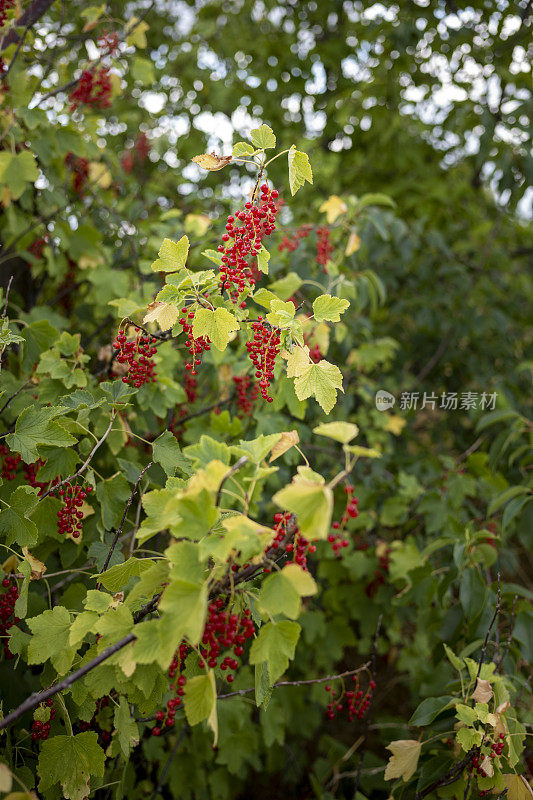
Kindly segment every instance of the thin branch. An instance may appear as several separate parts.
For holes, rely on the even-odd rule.
[[[10,291],[12,283],[14,277],[15,276],[11,275],[6,289],[6,294],[4,306],[1,316],[2,319],[5,318],[7,311],[9,296]]]
[[[380,633],[383,615],[380,613],[377,624],[372,646],[371,655],[371,680],[374,681],[376,673],[377,647],[378,638]],[[373,703],[374,694],[373,691],[369,698],[369,704],[362,734],[363,738],[363,745],[368,737],[372,705]],[[354,796],[357,794],[359,786],[365,754],[364,749],[358,761],[357,773],[355,779],[354,792]]]
[[[0,51],[4,50],[11,44],[17,41],[20,37],[14,28],[26,26],[26,31],[22,34],[23,38],[28,29],[46,12],[49,7],[53,4],[54,0],[34,0],[23,14],[15,21],[14,25],[7,34],[0,45]]]
[[[478,668],[476,676],[476,684],[478,678],[479,678],[484,661],[490,635],[496,621],[500,612],[501,598],[500,573],[497,573],[497,580],[498,587],[497,592],[497,601],[495,611],[487,630],[487,632],[482,647],[478,664]],[[474,700],[472,704],[476,704]]]
[[[203,415],[215,409],[231,403],[235,397],[234,393],[230,397],[224,400],[216,402],[198,411],[188,415],[176,421],[176,425],[180,426],[186,422],[192,419]]]
[[[189,729],[189,724],[185,722],[179,734],[172,750],[162,771],[157,785],[152,795],[150,800],[154,800],[161,791],[172,762],[177,753],[182,742]]]
[[[504,650],[497,662],[495,668],[495,672],[499,672],[502,667],[504,658],[505,658],[510,648],[513,634],[514,630],[515,618],[515,611],[518,598],[518,595],[515,595],[514,597],[511,615],[509,631]]]
[[[243,466],[248,462],[248,456],[242,456],[228,471],[223,477],[218,488],[215,505],[217,508],[220,504],[222,495],[223,487],[227,480],[234,474]]]
[[[149,464],[142,470],[128,499],[123,513],[121,521],[109,550],[102,568],[100,574],[106,571],[117,543],[122,533],[122,531],[129,508],[138,489],[143,476],[147,470],[151,467],[153,462],[149,462]],[[101,583],[98,582],[95,589],[100,590]]]
[[[478,748],[472,748],[463,759],[455,764],[442,776],[431,784],[415,794],[415,800],[421,800],[428,795],[432,794],[436,789],[447,786],[455,782],[463,772],[467,768],[474,757],[479,752]]]
[[[0,415],[1,415],[13,399],[30,383],[31,383],[31,378],[29,378],[18,390],[8,397],[8,398],[0,410]]]
[[[371,662],[369,661],[354,670],[346,671],[342,673],[308,680],[288,681],[281,681],[273,684],[272,689],[281,687],[294,686],[300,686],[325,683],[357,674],[367,669],[371,666]],[[236,696],[240,696],[254,692],[256,688],[252,687],[247,689],[237,690],[232,692],[219,695],[217,699],[227,699]]]
[[[16,49],[9,63],[9,66],[4,75],[4,80],[8,76],[22,47],[27,34],[34,22],[29,22],[22,34],[20,38]]]
[[[115,417],[115,413],[113,412],[109,425],[102,437],[94,446],[86,460],[78,470],[73,474],[64,479],[52,487],[41,496],[40,501],[53,492],[57,491],[61,486],[77,478],[88,466],[97,451],[105,441],[111,430]]]

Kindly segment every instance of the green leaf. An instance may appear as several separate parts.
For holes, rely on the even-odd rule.
[[[468,726],[472,727],[477,720],[478,716],[475,710],[469,706],[462,704],[456,704],[456,715],[459,720],[464,723]]]
[[[271,301],[271,312],[267,316],[267,320],[272,326],[282,328],[289,328],[295,315],[295,305],[291,302],[284,302],[281,300],[276,299]]]
[[[233,147],[232,154],[233,158],[240,158],[244,156],[252,156],[255,152],[255,148],[248,143],[240,141],[236,143]]]
[[[296,291],[301,287],[303,282],[300,276],[294,272],[289,272],[287,275],[273,282],[269,285],[269,289],[259,289],[254,296],[254,301],[269,309],[271,308],[271,301],[275,299],[286,300],[293,296]],[[270,301],[267,305],[267,296],[270,297]]]
[[[75,652],[69,645],[70,622],[70,614],[64,606],[56,606],[51,610],[45,611],[38,616],[28,619],[27,623],[32,635],[28,648],[28,664],[41,664],[49,659],[58,673],[63,674],[69,669]]]
[[[340,316],[350,305],[348,300],[332,296],[328,294],[324,294],[315,299],[313,303],[313,311],[316,322],[324,322],[322,321],[336,322],[340,322]]]
[[[241,440],[238,447],[233,448],[238,455],[245,455],[253,462],[257,464],[264,460],[281,438],[282,433],[274,433],[266,436],[262,434],[253,440]]]
[[[207,589],[205,585],[181,579],[172,581],[166,588],[159,604],[159,608],[170,620],[177,637],[188,637],[191,644],[197,644],[200,640],[204,629],[207,610]]]
[[[255,698],[257,707],[261,706],[265,711],[268,706],[273,691],[270,685],[268,669],[268,666],[266,662],[262,662],[255,665]]]
[[[263,149],[270,149],[276,147],[276,137],[272,129],[267,124],[263,124],[257,129],[251,130],[250,137],[256,148]]]
[[[301,597],[313,595],[317,592],[317,586],[311,575],[307,573],[298,565],[294,563],[285,566],[281,571],[267,577],[262,585],[257,602],[258,608],[271,617],[281,613],[290,618],[295,619],[299,616],[301,608]]]
[[[128,483],[124,476],[120,474],[98,483],[96,489],[96,497],[100,503],[101,519],[106,530],[109,530],[119,524],[124,510],[124,503],[129,499],[131,491]]]
[[[422,727],[431,723],[440,714],[449,707],[450,703],[454,699],[452,696],[446,695],[447,696],[425,698],[418,706],[409,720],[409,725]]]
[[[444,648],[448,659],[452,665],[457,671],[461,672],[465,665],[461,658],[459,658],[447,644],[443,643]]]
[[[468,752],[475,746],[480,746],[482,741],[482,733],[472,728],[464,727],[459,730],[456,735],[456,739],[461,746],[464,752]]]
[[[311,166],[307,154],[297,150],[293,144],[288,153],[289,179],[289,185],[293,196],[298,190],[307,180],[311,185],[313,182],[313,178]]]
[[[349,442],[359,434],[359,429],[357,425],[348,422],[336,421],[337,422],[323,423],[313,429],[313,433],[333,439],[346,445]]]
[[[132,719],[128,703],[125,698],[121,695],[119,705],[115,710],[114,719],[115,734],[118,740],[124,758],[128,760],[131,749],[139,743],[140,739],[138,727],[134,720]]]
[[[113,594],[121,590],[134,577],[139,577],[147,570],[153,566],[153,562],[148,559],[140,559],[131,557],[123,563],[115,565],[104,572],[98,578],[101,584]]]
[[[489,505],[487,511],[487,517],[491,517],[494,513],[504,505],[517,496],[531,493],[531,488],[524,485],[508,487],[506,490],[499,494],[492,501]]]
[[[63,791],[63,797],[69,800],[85,800],[90,794],[90,776],[103,777],[105,761],[105,753],[98,744],[98,736],[93,730],[72,736],[63,735],[54,737],[42,742],[40,751],[37,771],[40,777],[39,790],[45,792],[51,789],[56,783],[60,783]]]
[[[235,316],[224,308],[218,308],[214,310],[204,308],[200,308],[195,313],[192,332],[194,337],[207,336],[211,342],[217,349],[221,351],[225,350],[233,332],[239,329],[240,325]]]
[[[296,395],[299,400],[304,400],[311,396],[315,398],[326,414],[330,412],[336,403],[337,397],[337,389],[342,390],[342,374],[337,366],[330,363],[325,360],[319,362],[310,364],[304,372],[299,377],[295,378],[294,384]]]
[[[38,446],[43,445],[53,445],[65,447],[78,443],[76,439],[70,434],[57,422],[52,420],[62,412],[61,408],[54,407],[39,409],[29,407],[24,409],[17,419],[14,433],[7,436],[6,441],[11,450],[18,452],[26,463],[32,463],[39,458]]]
[[[191,475],[191,461],[183,454],[175,436],[169,431],[165,431],[152,443],[154,460],[160,463],[168,476],[174,476],[178,468],[187,475]]]
[[[301,629],[297,623],[289,621],[283,621],[276,624],[268,623],[260,628],[258,637],[253,641],[250,651],[250,664],[267,663],[269,674],[269,681],[271,686],[286,671],[290,660],[294,658],[295,649]]]
[[[188,238],[185,234],[177,243],[165,237],[158,253],[159,257],[152,265],[153,271],[174,272],[184,268],[187,260],[189,249],[189,242]]]
[[[257,263],[258,267],[263,274],[268,274],[269,268],[268,264],[271,256],[268,250],[262,245],[260,249],[257,253]]]
[[[333,491],[324,485],[296,481],[285,487],[274,495],[273,500],[280,508],[293,512],[297,517],[299,527],[306,538],[313,539],[325,539],[330,531],[331,519],[333,507]]]
[[[28,182],[35,182],[39,176],[39,171],[36,162],[35,155],[28,150],[22,150],[19,154],[14,154],[5,150],[0,153],[0,183],[7,186],[12,199],[16,200],[20,198],[25,189]]]

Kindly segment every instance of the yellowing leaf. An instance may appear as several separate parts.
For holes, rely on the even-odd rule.
[[[162,331],[167,331],[174,325],[180,314],[180,309],[174,304],[155,301],[147,307],[147,313],[143,320],[144,323],[156,321]]]
[[[301,376],[306,370],[312,362],[309,355],[309,348],[297,346],[292,353],[286,356],[287,362],[287,377],[292,378]]]
[[[298,433],[295,429],[291,431],[282,432],[281,437],[271,450],[270,462],[278,458],[289,450],[300,441]]]
[[[195,312],[195,316],[193,322],[193,335],[196,339],[201,336],[208,336],[210,341],[218,350],[224,351],[233,333],[240,328],[239,322],[231,313],[224,308],[218,308],[214,310],[204,308],[200,308]]]
[[[90,162],[88,166],[89,173],[88,174],[89,182],[98,186],[101,188],[106,189],[110,187],[113,181],[112,176],[106,165],[100,162]]]
[[[406,783],[416,771],[421,750],[421,742],[414,740],[398,740],[390,743],[387,747],[393,754],[389,759],[385,772],[385,780],[391,780],[401,777]]]
[[[295,307],[293,303],[289,301],[286,302],[276,299],[271,301],[270,307],[272,311],[267,316],[267,321],[273,326],[282,328],[286,328],[290,327],[295,314]]]
[[[377,449],[373,448],[369,448],[362,446],[355,445],[351,445],[347,448],[350,453],[359,457],[377,458],[381,458],[381,453]]]
[[[300,376],[295,379],[295,392],[298,399],[303,400],[313,395],[326,414],[328,414],[335,405],[337,397],[337,389],[343,391],[342,386],[342,374],[337,366],[330,363],[322,359],[319,363],[309,365],[305,371]]]
[[[509,774],[503,774],[502,777],[508,789],[507,800],[531,800],[533,797],[533,790],[527,780],[523,775]]]
[[[494,775],[494,768],[492,760],[487,756],[485,756],[482,761],[480,765],[481,770],[483,771],[486,776],[491,777]]]
[[[256,148],[265,149],[270,149],[276,147],[276,137],[272,129],[267,124],[263,124],[257,129],[251,130],[250,137]]]
[[[306,571],[298,564],[292,562],[284,566],[280,574],[288,579],[301,597],[311,596],[317,593],[318,589],[316,582],[310,573]]]
[[[405,419],[401,416],[392,414],[387,416],[384,426],[385,430],[389,431],[395,435],[399,435],[407,423]]]
[[[6,573],[10,573],[17,572],[18,564],[18,558],[14,555],[10,555],[2,564],[2,570]]]
[[[0,792],[10,792],[12,787],[12,776],[11,772],[9,768],[6,764],[0,763]]]
[[[476,686],[471,698],[477,702],[484,703],[488,702],[493,696],[492,688],[489,681],[478,678]]]
[[[347,205],[341,198],[335,195],[332,195],[320,206],[319,211],[327,214],[327,222],[331,224],[342,214],[347,211]]]
[[[151,266],[153,271],[173,272],[184,268],[187,260],[189,249],[189,242],[188,238],[185,234],[177,243],[165,237],[158,253],[159,257]]]
[[[313,433],[333,439],[343,444],[347,443],[357,436],[359,432],[358,426],[352,423],[337,421],[339,422],[323,423],[313,429]]]
[[[218,732],[216,710],[216,688],[214,672],[212,668],[207,675],[200,675],[189,679],[185,686],[184,704],[185,708],[185,712],[189,725],[193,726],[200,723],[203,720],[207,720],[215,735],[215,744],[216,744]]]
[[[313,311],[316,322],[322,322],[326,321],[335,322],[340,322],[340,316],[350,305],[348,300],[343,299],[326,294],[318,296],[313,303]]]
[[[138,17],[133,17],[128,25],[128,29],[130,32],[127,37],[127,44],[143,50],[147,45],[146,32],[149,28],[149,25],[144,21],[138,22]]]
[[[307,154],[296,150],[293,144],[288,153],[289,177],[289,185],[293,196],[298,190],[307,181],[312,185],[313,179],[312,171]]]
[[[345,251],[345,255],[349,256],[358,251],[360,247],[361,242],[360,238],[356,232],[352,231],[349,238]]]
[[[22,552],[25,558],[30,565],[31,571],[31,579],[36,580],[41,579],[43,575],[47,568],[44,563],[39,560],[30,553],[27,547],[22,547]]]
[[[309,539],[325,539],[329,532],[333,507],[333,493],[328,487],[315,483],[294,481],[291,485],[285,487],[274,495],[273,500],[280,508],[293,512],[297,517],[299,527],[305,537]]]
[[[233,156],[218,156],[213,152],[210,154],[203,154],[193,157],[192,161],[197,164],[202,168],[209,171],[217,171],[221,169],[231,162]]]

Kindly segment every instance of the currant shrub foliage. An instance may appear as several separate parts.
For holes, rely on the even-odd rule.
[[[527,663],[532,651],[530,589],[522,563],[531,544],[531,425],[520,402],[521,377],[508,370],[502,380],[511,390],[487,413],[464,401],[460,423],[443,421],[430,397],[418,417],[408,407],[376,408],[374,394],[384,388],[398,396],[407,385],[402,359],[413,360],[418,345],[404,342],[399,329],[410,326],[414,296],[434,283],[431,266],[450,256],[445,242],[408,220],[379,185],[366,192],[318,193],[328,174],[328,156],[266,123],[251,124],[227,154],[206,151],[194,130],[187,137],[188,157],[176,172],[160,170],[160,155],[172,166],[164,130],[142,108],[158,63],[148,15],[119,20],[102,5],[75,10],[75,20],[64,21],[59,6],[3,4],[0,16],[2,63],[0,170],[2,296],[0,402],[2,483],[0,487],[2,684],[0,790],[11,798],[151,797],[230,798],[243,795],[346,797],[476,797],[491,792],[516,800],[527,795]],[[67,46],[71,35],[87,43],[90,59]],[[465,354],[464,380],[470,380],[474,368]],[[491,292],[478,285],[481,308]],[[531,280],[522,274],[521,291],[530,292]]]

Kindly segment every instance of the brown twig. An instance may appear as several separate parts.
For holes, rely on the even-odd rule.
[[[243,466],[248,462],[248,456],[242,456],[228,471],[223,477],[218,488],[215,504],[217,508],[220,504],[224,485],[229,478],[234,474]]]
[[[510,648],[513,634],[514,630],[515,618],[515,611],[518,598],[518,595],[515,595],[514,597],[511,615],[509,631],[504,650],[497,662],[495,668],[495,672],[499,672],[502,667],[504,658],[505,658]]]
[[[122,531],[127,514],[135,495],[139,487],[142,477],[152,465],[153,462],[149,462],[149,464],[142,470],[128,499],[123,513],[121,521],[109,550],[102,568],[99,574],[101,574],[106,571],[117,543],[122,533]],[[100,590],[101,584],[99,580],[95,589]]]
[[[498,587],[497,592],[497,601],[495,610],[487,631],[482,647],[478,664],[478,668],[476,676],[476,684],[478,678],[479,678],[484,661],[489,639],[491,632],[500,612],[501,598],[500,573],[497,573],[497,580]],[[476,704],[474,700],[472,704]]]
[[[272,689],[281,687],[310,685],[315,684],[325,683],[357,674],[367,669],[371,666],[371,662],[369,661],[354,670],[346,671],[342,673],[308,680],[290,681],[281,681],[273,684]],[[256,688],[252,687],[246,689],[238,690],[220,695],[218,695],[218,699],[225,699],[236,696],[240,696],[254,692]]]
[[[42,500],[53,492],[57,491],[61,486],[77,478],[87,468],[95,454],[100,447],[105,441],[111,430],[115,417],[115,415],[113,411],[109,425],[102,437],[96,443],[86,460],[78,470],[73,474],[64,479],[48,490],[39,498]]]
[[[8,397],[8,398],[0,410],[0,415],[1,415],[13,399],[30,383],[31,383],[31,378],[29,378],[18,390]]]

